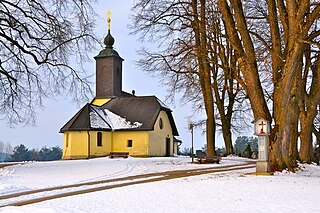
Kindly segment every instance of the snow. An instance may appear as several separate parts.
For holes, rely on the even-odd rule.
[[[290,173],[286,171],[270,176],[261,176],[249,175],[256,169],[248,169],[214,173],[208,174],[140,184],[133,184],[128,186],[115,188],[50,200],[19,207],[12,206],[0,208],[0,212],[46,212],[130,212],[238,212],[315,212],[319,211],[320,167],[315,165],[300,165],[300,170],[295,173]],[[246,159],[235,157],[222,158],[221,164],[203,165],[190,163],[191,159],[182,157],[133,158],[129,157],[128,159],[118,159],[100,158],[87,160],[44,162],[33,162],[21,165],[7,167],[0,169],[0,196],[21,191],[93,181],[111,179],[149,173],[157,173],[168,171],[217,167],[242,164]],[[59,190],[44,192],[29,196],[38,197],[75,190],[71,188]],[[91,186],[82,186],[82,190],[92,187],[103,186],[128,182],[129,180],[118,181]],[[24,199],[23,196],[9,200],[0,200],[0,205]],[[137,178],[131,181],[136,182],[142,179],[149,179],[161,177],[160,174],[146,178]]]
[[[128,121],[124,118],[120,117],[120,116],[113,113],[107,109],[104,110],[106,114],[110,121],[112,128],[112,129],[116,130],[121,129],[126,129],[137,128],[141,126],[142,124],[143,123],[136,122],[132,123]]]
[[[90,113],[90,124],[92,128],[105,128],[107,129],[111,128],[112,130],[129,129],[136,128],[140,127],[143,124],[138,122],[133,122],[133,123],[112,112],[107,109],[103,109],[99,107],[95,106],[91,106],[92,110],[93,109]]]
[[[94,110],[90,111],[90,124],[91,128],[102,128],[109,129],[111,127],[105,119],[105,115],[103,114],[102,110],[97,107],[92,107],[93,109]]]
[[[167,105],[158,98],[157,99],[157,100],[161,107],[167,108],[170,109]]]

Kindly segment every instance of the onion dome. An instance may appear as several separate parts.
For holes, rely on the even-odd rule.
[[[113,45],[115,41],[110,32],[110,30],[108,30],[108,34],[107,35],[104,39],[104,43],[106,46],[106,48],[113,48]]]

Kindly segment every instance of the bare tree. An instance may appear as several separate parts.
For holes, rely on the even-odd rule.
[[[0,153],[3,153],[5,148],[5,146],[4,142],[0,141]]]
[[[85,100],[90,89],[88,82],[87,75],[81,67],[82,63],[87,59],[87,54],[93,47],[95,41],[92,30],[94,25],[92,18],[94,13],[91,5],[91,0],[67,0],[63,1],[57,0],[0,0],[0,96],[1,102],[0,107],[1,117],[7,121],[10,125],[21,123],[30,124],[34,123],[36,109],[42,106],[43,98],[51,98],[58,94],[66,93],[71,95],[77,100],[85,98]],[[76,61],[74,64],[81,64],[77,67],[71,66],[71,59]]]
[[[238,115],[243,115],[244,110],[237,111],[236,107],[243,108],[245,95],[242,88],[235,80],[240,73],[237,64],[235,50],[227,38],[224,25],[221,19],[221,15],[217,8],[216,1],[195,0],[183,1],[179,0],[173,1],[150,1],[142,0],[137,2],[134,8],[133,21],[132,29],[134,34],[139,34],[142,40],[149,39],[148,41],[159,44],[154,52],[144,49],[140,53],[143,57],[138,63],[143,69],[158,77],[171,88],[170,97],[174,98],[176,92],[183,92],[183,99],[188,102],[192,102],[195,112],[204,108],[207,120],[196,122],[196,125],[206,124],[207,144],[209,155],[214,154],[214,141],[216,126],[221,128],[226,147],[227,154],[234,154],[232,142],[232,129],[236,129],[232,123],[234,112]],[[241,92],[242,96],[236,96]],[[240,116],[238,118],[233,121],[239,120]]]
[[[320,6],[318,1],[306,0],[298,1],[286,0],[249,1],[231,0],[218,0],[220,9],[223,15],[230,41],[237,52],[237,63],[241,70],[242,76],[239,82],[247,92],[253,111],[255,118],[262,117],[267,119],[271,122],[273,118],[275,124],[270,137],[269,160],[272,170],[281,170],[287,167],[291,169],[295,166],[298,155],[297,150],[298,127],[299,115],[299,105],[302,99],[301,90],[303,75],[302,71],[306,66],[303,56],[306,50],[306,45],[311,45],[319,49],[319,36],[320,34],[318,21],[320,17]],[[267,53],[266,58],[266,62],[270,61],[272,65],[272,77],[273,89],[272,98],[273,102],[272,111],[272,115],[269,111],[262,86],[259,73],[258,59],[256,54],[255,39],[264,45]],[[309,96],[307,100],[317,103],[318,97]],[[301,106],[304,107],[310,106],[309,111],[314,111],[316,104]],[[251,11],[257,12],[253,17],[248,16]],[[309,117],[313,117],[312,112]],[[265,27],[261,28],[262,23]],[[316,60],[312,62],[317,64]]]
[[[314,128],[315,122],[315,118],[318,114],[317,107],[320,103],[320,51],[316,52],[312,51],[311,46],[307,44],[307,48],[305,52],[305,58],[306,64],[304,67],[301,90],[301,103],[299,104],[300,108],[300,124],[301,130],[300,137],[301,141],[300,152],[300,159],[304,162],[311,163],[313,156],[313,146],[312,133]]]
[[[209,156],[215,155],[215,130],[214,101],[212,88],[210,63],[208,57],[208,41],[206,30],[207,26],[206,19],[206,0],[199,0],[183,1],[179,0],[170,2],[166,1],[148,1],[142,0],[137,2],[133,9],[134,13],[133,18],[133,33],[139,33],[142,40],[148,38],[153,42],[159,43],[158,49],[163,48],[156,53],[152,53],[146,50],[143,52],[145,59],[139,62],[145,70],[152,71],[159,71],[169,82],[172,88],[172,94],[179,90],[185,90],[185,97],[189,96],[188,100],[194,99],[203,103],[206,114],[206,135],[208,151]]]
[[[3,141],[0,141],[0,162],[5,162],[9,160],[9,155],[12,153],[13,149],[10,143],[6,142],[5,144]]]

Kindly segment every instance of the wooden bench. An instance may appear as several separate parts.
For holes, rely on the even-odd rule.
[[[129,154],[129,152],[110,152],[109,158],[111,158],[112,159],[117,157],[128,158]]]
[[[221,159],[221,157],[217,156],[201,156],[197,158],[197,159],[200,164],[205,163],[215,163],[219,164],[219,163]]]

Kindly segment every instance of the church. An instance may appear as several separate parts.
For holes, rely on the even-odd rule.
[[[107,156],[112,152],[127,152],[131,156],[141,157],[158,156],[172,156],[178,154],[178,148],[181,143],[181,141],[175,137],[179,135],[171,110],[155,96],[136,96],[134,92],[130,93],[122,91],[122,65],[123,59],[119,56],[118,52],[113,49],[113,45],[115,41],[110,32],[110,25],[111,19],[108,17],[108,32],[104,40],[105,47],[98,55],[94,57],[96,61],[96,97],[89,103],[84,106],[60,129],[60,133],[64,133],[63,154],[62,159],[80,159]]]

